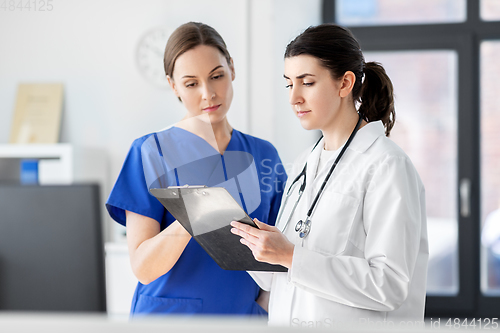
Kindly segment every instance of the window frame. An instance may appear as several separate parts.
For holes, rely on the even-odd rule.
[[[500,308],[500,296],[483,296],[480,286],[480,230],[481,226],[480,205],[481,185],[480,168],[480,46],[483,40],[500,40],[500,21],[481,21],[480,16],[480,1],[466,0],[466,21],[459,23],[453,23],[369,26],[348,26],[360,43],[363,51],[379,51],[452,50],[457,52],[458,61],[457,142],[457,201],[458,233],[459,293],[454,296],[427,296],[425,317],[460,317],[489,318],[498,316],[496,309]],[[470,214],[467,218],[460,215],[459,183],[463,178],[471,181]],[[335,0],[323,0],[322,15],[322,22],[335,22]]]

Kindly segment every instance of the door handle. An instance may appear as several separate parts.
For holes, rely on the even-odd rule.
[[[463,217],[469,217],[470,215],[470,209],[471,183],[470,179],[466,178],[462,178],[460,182],[459,190],[460,200],[460,215]]]

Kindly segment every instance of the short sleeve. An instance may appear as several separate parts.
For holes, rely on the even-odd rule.
[[[161,223],[165,210],[161,203],[153,196],[148,192],[141,152],[142,145],[147,138],[147,136],[134,141],[130,149],[117,179],[106,203],[106,207],[108,212],[113,219],[126,227],[126,218],[125,211],[130,211],[145,216],[149,217]]]

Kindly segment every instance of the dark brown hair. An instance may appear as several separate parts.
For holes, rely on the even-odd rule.
[[[329,70],[334,79],[339,79],[348,71],[354,72],[356,79],[352,92],[353,102],[359,103],[358,111],[367,122],[382,120],[385,127],[386,136],[388,137],[395,121],[395,115],[392,83],[381,64],[374,62],[366,63],[359,44],[351,32],[347,29],[334,24],[324,24],[314,27],[310,27],[288,44],[285,53],[285,58],[301,55],[309,55],[318,58],[322,65]]]
[[[211,27],[205,24],[197,22],[188,22],[178,27],[170,36],[166,45],[164,56],[164,63],[165,73],[172,78],[175,64],[178,57],[184,53],[200,45],[205,45],[212,46],[218,49],[230,64],[231,58],[223,39],[217,31]]]

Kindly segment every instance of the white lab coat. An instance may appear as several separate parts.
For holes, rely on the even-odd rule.
[[[249,272],[263,290],[271,290],[269,309],[269,325],[332,327],[339,323],[350,323],[390,325],[414,325],[416,321],[423,321],[425,300],[428,252],[424,187],[410,159],[394,142],[385,136],[382,121],[369,123],[359,130],[328,182],[311,218],[311,232],[306,238],[300,239],[294,229],[297,221],[304,218],[326,175],[338,154],[333,155],[315,177],[320,153],[324,146],[323,139],[311,153],[312,147],[299,156],[288,179],[286,190],[300,172],[307,160],[307,187],[284,233],[295,246],[291,270],[287,273]],[[286,205],[282,205],[283,214],[277,225],[282,231],[298,195],[299,180],[295,186]]]

